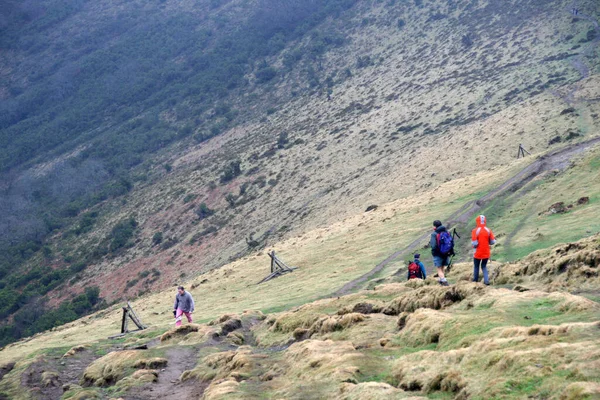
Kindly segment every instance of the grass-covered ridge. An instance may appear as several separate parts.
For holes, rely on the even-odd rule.
[[[365,272],[427,228],[433,218],[447,215],[496,183],[496,172],[522,167],[530,160],[514,161],[516,144],[521,142],[535,155],[597,134],[597,56],[588,51],[590,21],[572,18],[562,2],[526,1],[507,8],[492,2],[355,2],[325,2],[291,2],[263,13],[261,2],[168,0],[147,3],[129,2],[115,8],[113,2],[41,2],[38,6],[25,3],[27,24],[11,12],[16,25],[1,23],[2,40],[16,40],[1,72],[14,75],[0,95],[9,116],[32,105],[59,112],[76,100],[91,100],[89,110],[97,111],[109,103],[105,112],[37,118],[34,112],[14,125],[34,134],[43,130],[53,133],[20,149],[34,153],[65,133],[61,123],[76,120],[79,139],[62,144],[10,175],[15,179],[1,189],[0,206],[9,217],[0,219],[4,243],[22,239],[0,262],[1,286],[11,315],[15,296],[24,296],[18,304],[58,306],[96,285],[107,303],[156,291],[277,243],[362,212],[368,206],[405,198],[416,204],[390,220],[379,214],[382,227],[352,231],[350,240],[341,229],[335,237],[326,235],[306,247],[315,257],[303,255],[294,245],[281,250],[290,263],[312,266],[289,291],[272,289],[260,303],[254,291],[247,302],[254,308],[280,310],[318,298]],[[241,81],[222,90],[221,81],[205,85],[212,68],[226,65],[204,62],[219,51],[247,56],[233,61],[248,68],[218,71],[218,76]],[[546,240],[533,241],[521,234],[510,246],[518,256],[561,240],[549,232]],[[239,297],[246,289],[236,284],[226,296],[236,310],[244,306]],[[43,30],[51,45],[27,47],[35,30]],[[484,182],[473,192],[462,179],[478,172]],[[265,37],[238,53],[238,45],[257,39],[252,27],[265,28]],[[303,18],[311,22],[280,34],[272,31]],[[501,234],[512,223],[510,218],[492,216]],[[83,93],[78,85],[89,81],[91,71],[99,84]],[[28,319],[19,317],[16,338],[28,331]],[[8,127],[6,141],[17,146],[21,137]],[[383,278],[403,264],[399,259],[377,277]],[[594,16],[594,2],[581,2],[582,9]],[[247,267],[260,279],[258,258]],[[590,234],[578,227],[569,240]],[[575,66],[583,64],[588,67],[585,80]],[[276,24],[258,25],[275,14]],[[73,62],[78,69],[63,68],[63,60]],[[103,97],[105,89],[114,94],[114,102]],[[254,19],[249,4],[262,14]],[[206,290],[230,290],[210,284]],[[215,315],[230,307],[226,304],[214,310]],[[595,210],[594,203],[576,210]],[[48,97],[36,97],[41,86]],[[238,30],[226,29],[234,19]],[[66,321],[58,318],[44,328]],[[21,28],[28,35],[14,35]],[[74,40],[73,46],[59,44]]]
[[[433,219],[448,215],[505,181],[520,169],[518,165],[448,182],[433,192],[423,192],[277,244],[276,253],[290,265],[301,267],[292,273],[258,286],[254,284],[268,273],[268,259],[265,250],[193,279],[186,285],[199,304],[194,324],[173,331],[170,309],[174,293],[170,290],[144,296],[132,303],[150,330],[115,341],[105,339],[119,330],[121,309],[114,307],[2,349],[3,358],[18,362],[0,383],[0,392],[29,398],[20,385],[22,374],[30,374],[29,386],[44,385],[44,380],[73,383],[65,396],[89,394],[113,396],[142,395],[149,389],[172,391],[171,380],[180,378],[183,384],[176,390],[200,390],[207,399],[228,396],[247,398],[263,394],[291,398],[310,395],[315,398],[342,396],[353,398],[401,398],[416,394],[437,398],[461,396],[484,398],[489,392],[498,397],[515,398],[538,393],[570,397],[594,395],[598,376],[588,372],[596,359],[597,299],[598,236],[540,251],[509,265],[494,261],[490,270],[495,288],[463,282],[470,279],[471,263],[457,264],[449,276],[453,287],[439,287],[432,276],[425,282],[397,283],[404,280],[405,260],[392,261],[368,286],[374,288],[338,298],[317,300],[366,271],[425,232]],[[553,176],[549,185],[566,177],[593,175],[597,150],[590,151]],[[67,353],[72,346],[74,351],[64,360],[74,373],[70,375],[52,361],[52,354]],[[145,363],[160,357],[167,360],[166,367],[147,368]],[[421,249],[426,266],[431,266],[427,250]],[[585,358],[574,360],[584,348],[590,349]],[[598,203],[592,201],[579,207],[594,209]],[[134,350],[145,343],[151,350]],[[582,290],[582,296],[568,294]],[[478,373],[483,367],[490,375]],[[535,193],[541,184],[524,196]]]
[[[426,281],[391,283],[342,297],[316,301],[278,313],[266,315],[259,311],[230,313],[205,323],[161,328],[113,341],[103,340],[72,348],[64,347],[43,351],[19,361],[0,383],[0,391],[25,399],[29,396],[18,383],[24,371],[35,371],[41,379],[65,380],[65,372],[52,362],[52,355],[67,352],[63,358],[68,363],[85,360],[79,367],[80,381],[69,386],[64,398],[91,393],[97,396],[141,396],[175,390],[182,394],[198,394],[207,399],[278,397],[293,398],[405,398],[419,396],[426,398],[521,398],[525,396],[543,396],[549,398],[593,398],[600,393],[599,376],[594,366],[600,358],[600,345],[597,338],[599,303],[569,293],[487,287],[479,283],[456,282],[452,287],[441,287],[431,278]],[[180,383],[176,385],[161,379],[162,373],[169,377],[175,372]],[[469,266],[460,264],[450,280],[458,279]],[[587,240],[574,245],[594,251]],[[523,275],[513,272],[509,276],[516,278]],[[148,345],[150,350],[134,349]],[[522,285],[535,284],[524,279]],[[550,274],[549,279],[561,278]]]
[[[533,182],[522,192],[518,192],[513,195],[493,203],[484,211],[492,223],[491,225],[500,237],[499,241],[503,244],[495,249],[494,257],[502,261],[518,259],[536,250],[547,248],[561,242],[572,241],[596,232],[600,231],[600,223],[593,216],[596,212],[597,204],[600,199],[600,187],[594,183],[600,179],[600,150],[596,150],[573,162],[572,166],[565,171],[552,174]]]

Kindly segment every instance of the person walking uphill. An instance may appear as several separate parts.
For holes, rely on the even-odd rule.
[[[491,255],[490,246],[495,244],[496,242],[493,232],[487,226],[487,221],[485,215],[479,215],[476,219],[476,227],[472,232],[472,245],[475,250],[474,255],[474,270],[473,281],[478,283],[479,277],[479,272],[480,266],[483,273],[484,284],[489,286],[489,280],[487,266],[488,261]]]
[[[452,236],[442,224],[440,220],[435,220],[433,223],[434,232],[431,234],[430,243],[434,266],[437,267],[439,282],[442,286],[447,286],[449,285],[445,277],[444,271],[444,267],[450,265],[450,256],[454,254],[453,247],[453,241]]]
[[[420,260],[420,254],[414,254],[414,260],[409,263],[408,267],[408,271],[407,280],[414,279],[426,279],[426,270],[423,264]]]
[[[189,323],[192,323],[192,318],[191,314],[194,312],[195,308],[194,300],[189,292],[186,292],[183,286],[178,286],[178,292],[176,295],[174,306],[174,315],[176,319],[176,326],[181,326],[182,322],[182,315],[185,315]]]

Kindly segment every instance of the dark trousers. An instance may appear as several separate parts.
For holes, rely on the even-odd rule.
[[[473,280],[474,282],[478,282],[479,278],[479,268],[481,267],[483,274],[484,284],[489,284],[489,282],[487,266],[488,259],[480,259],[474,258],[474,271]]]

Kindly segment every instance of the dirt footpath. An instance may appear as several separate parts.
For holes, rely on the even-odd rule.
[[[550,171],[557,170],[563,170],[567,168],[572,158],[584,152],[596,144],[600,143],[600,136],[592,139],[559,149],[539,157],[518,173],[479,199],[468,202],[445,220],[448,228],[459,225],[466,225],[474,215],[491,201],[503,195],[521,190],[526,184]],[[404,257],[416,250],[429,238],[431,232],[427,232],[417,238],[405,248],[393,253],[367,273],[349,282],[329,296],[336,297],[345,295],[357,289],[381,271],[390,263],[400,257]]]

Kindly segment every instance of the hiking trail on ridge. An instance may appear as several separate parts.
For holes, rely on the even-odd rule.
[[[501,184],[484,196],[476,200],[469,201],[447,218],[445,226],[449,229],[457,225],[466,225],[472,216],[491,201],[509,192],[515,192],[521,189],[535,178],[553,170],[563,170],[568,166],[571,159],[575,156],[585,151],[594,145],[600,142],[600,136],[574,144],[537,157],[534,161],[512,177]],[[411,252],[419,249],[432,233],[428,231],[417,238],[406,247],[393,253],[367,273],[347,283],[327,297],[337,297],[346,295],[355,290],[379,273],[387,266],[396,259],[407,255]],[[428,275],[433,272],[431,268],[427,270]]]

